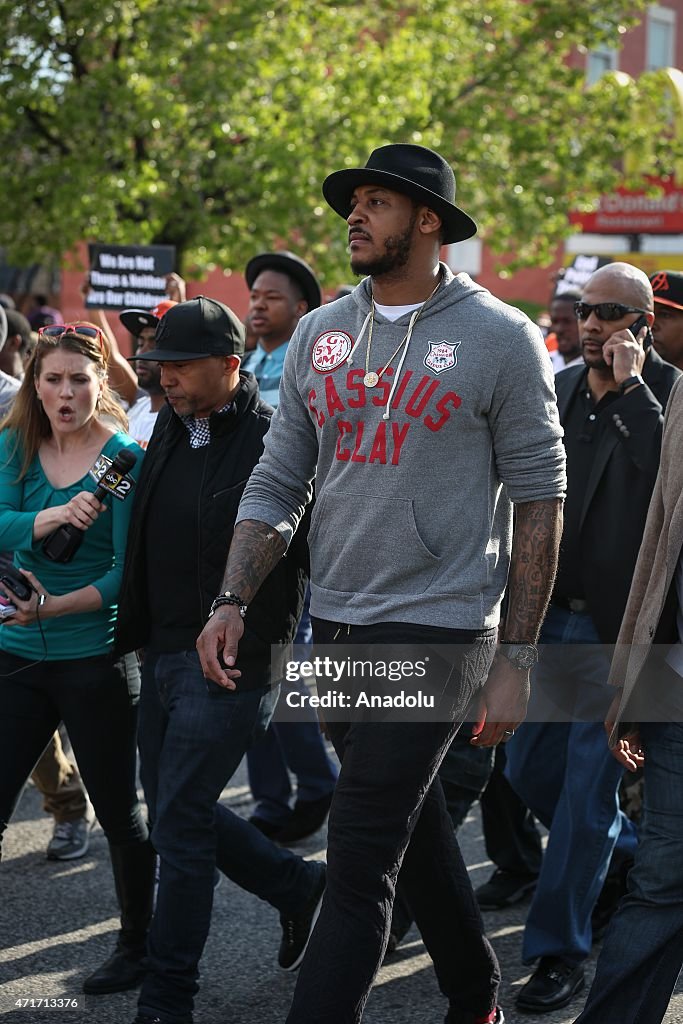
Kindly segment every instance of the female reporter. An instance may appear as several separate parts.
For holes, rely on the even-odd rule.
[[[125,416],[113,398],[106,383],[108,348],[100,329],[88,323],[43,327],[12,409],[0,425],[0,534],[3,548],[15,551],[15,564],[34,589],[27,601],[15,596],[6,584],[3,588],[18,610],[0,624],[0,838],[5,829],[26,780],[60,721],[66,725],[85,784],[109,844],[117,894],[121,909],[121,928],[115,954],[83,983],[85,992],[113,992],[133,987],[140,981],[153,888],[154,857],[136,792],[136,726],[139,674],[134,658],[116,660],[112,653],[114,626],[132,501],[109,496],[103,505],[95,497],[96,481],[88,471],[112,460],[123,447],[141,457],[142,451],[125,432]],[[82,532],[82,542],[69,562],[51,561],[42,550],[47,538],[66,523]]]

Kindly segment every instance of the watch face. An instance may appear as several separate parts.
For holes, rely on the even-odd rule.
[[[518,651],[513,660],[516,665],[521,669],[531,669],[536,661],[536,652],[531,648],[529,648],[524,650]]]
[[[537,649],[532,645],[512,645],[501,645],[501,652],[518,670],[528,670],[532,668],[538,659]]]

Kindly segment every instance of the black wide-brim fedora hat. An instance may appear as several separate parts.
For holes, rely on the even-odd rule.
[[[251,259],[245,270],[245,276],[249,289],[253,286],[254,281],[262,271],[271,270],[283,273],[294,279],[302,289],[309,311],[320,307],[322,303],[322,295],[320,286],[312,269],[303,259],[288,251],[283,251],[261,253]]]
[[[331,173],[323,183],[322,190],[327,203],[344,219],[351,213],[351,196],[358,186],[377,184],[407,195],[434,210],[441,218],[444,230],[444,243],[449,244],[469,238],[477,232],[477,225],[465,212],[455,205],[456,185],[453,170],[441,155],[425,147],[409,144],[390,144],[373,150],[364,168],[348,168]]]

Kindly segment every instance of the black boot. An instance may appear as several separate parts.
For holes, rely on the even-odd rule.
[[[114,953],[83,982],[83,991],[88,994],[102,994],[128,990],[137,987],[142,981],[145,971],[146,937],[152,914],[155,866],[155,853],[149,841],[123,846],[109,846],[117,896],[121,912],[121,928]]]

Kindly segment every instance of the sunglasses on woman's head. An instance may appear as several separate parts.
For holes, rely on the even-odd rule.
[[[97,327],[92,324],[77,322],[69,324],[53,324],[42,327],[38,331],[39,338],[49,338],[56,339],[68,333],[76,334],[94,340],[98,342],[102,353],[104,353],[103,332]]]
[[[574,310],[576,317],[580,320],[586,320],[592,312],[600,320],[609,322],[619,320],[629,313],[646,313],[647,311],[642,309],[614,302],[605,302],[593,304],[577,301],[574,305]]]

